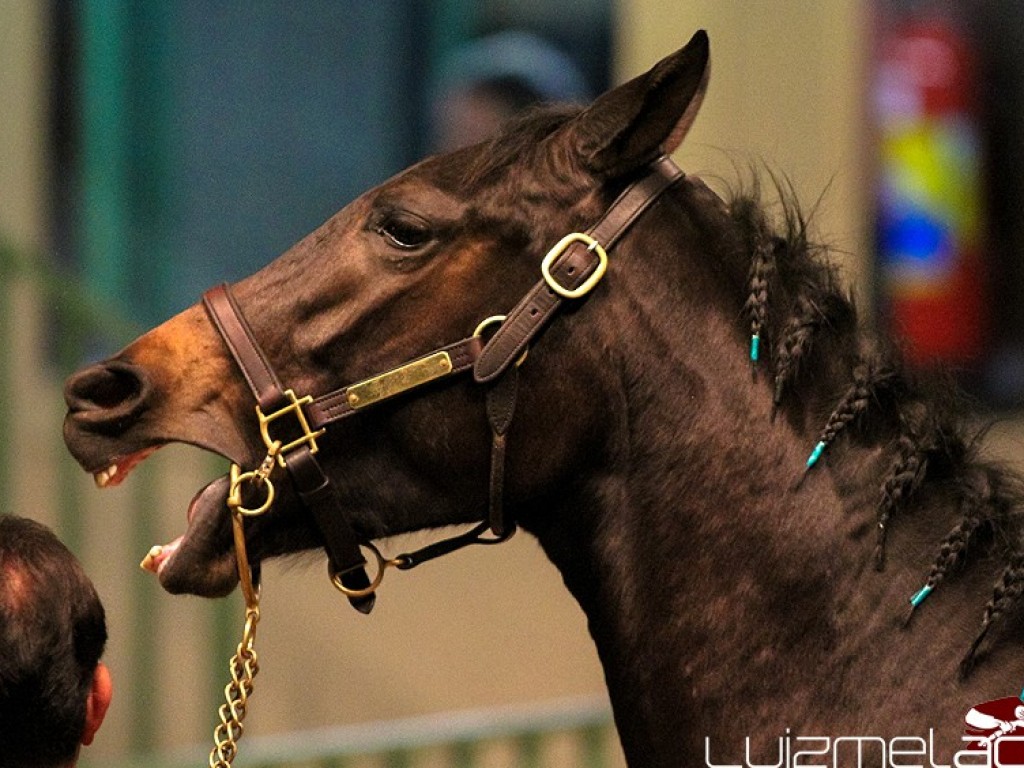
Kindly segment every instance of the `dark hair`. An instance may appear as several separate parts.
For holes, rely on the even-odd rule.
[[[922,575],[922,589],[912,597],[904,619],[908,624],[921,602],[978,552],[989,552],[1003,559],[1004,566],[983,613],[977,635],[960,663],[961,677],[970,673],[991,627],[1024,604],[1024,478],[982,458],[979,447],[984,428],[971,435],[961,416],[965,409],[951,381],[926,381],[904,368],[898,347],[858,325],[852,301],[840,292],[834,268],[818,257],[824,249],[808,241],[806,223],[787,185],[775,180],[783,210],[781,234],[765,214],[756,183],[753,192],[736,194],[729,208],[743,236],[742,249],[751,256],[743,321],[753,339],[751,361],[773,379],[775,411],[802,408],[798,388],[830,363],[827,358],[841,346],[849,364],[849,381],[832,395],[833,409],[823,420],[816,447],[808,446],[807,471],[831,452],[842,454],[842,443],[872,436],[882,441],[891,457],[881,480],[875,512],[876,536],[873,556],[876,568],[884,569],[888,528],[899,515],[925,503],[921,489],[927,486],[944,488],[960,517],[939,543],[929,572]]]
[[[0,749],[3,765],[12,768],[41,768],[69,762],[75,755],[84,729],[87,698],[107,637],[104,609],[95,590],[78,561],[48,528],[34,521],[0,513]]]

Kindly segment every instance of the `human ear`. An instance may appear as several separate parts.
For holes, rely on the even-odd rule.
[[[99,663],[94,673],[91,690],[87,698],[85,724],[80,742],[87,746],[91,744],[104,718],[112,698],[112,681],[109,670],[103,663]]]

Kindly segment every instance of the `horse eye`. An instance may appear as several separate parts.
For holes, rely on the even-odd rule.
[[[399,214],[394,213],[387,216],[377,224],[374,230],[392,246],[404,250],[411,250],[421,247],[429,242],[432,238],[432,233],[428,222],[418,216],[404,212]]]

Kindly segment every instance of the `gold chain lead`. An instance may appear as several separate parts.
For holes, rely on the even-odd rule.
[[[253,575],[248,561],[243,528],[244,517],[263,513],[273,501],[273,490],[269,477],[280,443],[275,442],[261,466],[254,472],[242,473],[237,465],[232,465],[230,476],[231,484],[227,503],[231,516],[239,578],[246,606],[242,640],[229,662],[231,681],[224,689],[225,699],[218,712],[220,723],[214,728],[214,745],[209,758],[209,768],[230,768],[238,752],[238,742],[243,734],[248,700],[253,691],[253,681],[259,670],[258,658],[254,648],[256,628],[260,618],[258,587],[253,584]],[[244,508],[241,504],[241,484],[247,481],[267,486],[267,498],[262,506],[254,510]]]
[[[244,729],[243,723],[247,710],[248,699],[253,690],[253,680],[259,669],[258,658],[254,648],[255,632],[259,617],[259,606],[247,607],[242,640],[229,663],[229,669],[232,680],[225,688],[225,704],[220,705],[219,712],[220,723],[214,729],[214,747],[211,751],[209,761],[210,768],[230,768],[238,752],[238,742],[242,737]]]

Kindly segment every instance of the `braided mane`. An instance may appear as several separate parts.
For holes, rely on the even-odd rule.
[[[831,462],[843,462],[844,449],[856,441],[887,445],[889,465],[880,478],[875,512],[877,536],[873,555],[876,568],[884,569],[888,529],[901,514],[920,507],[923,487],[941,487],[958,512],[958,522],[937,542],[935,558],[928,573],[922,575],[922,589],[911,597],[906,617],[907,624],[925,599],[977,555],[992,554],[1005,564],[982,614],[980,627],[960,666],[962,677],[970,673],[980,647],[992,626],[1022,605],[1024,593],[1024,477],[980,456],[979,443],[986,429],[971,431],[957,414],[964,412],[963,397],[949,379],[925,380],[906,369],[895,344],[859,324],[852,300],[839,289],[835,270],[825,259],[825,249],[809,241],[807,223],[789,191],[776,180],[783,211],[781,227],[769,219],[757,190],[735,195],[730,204],[731,215],[739,229],[750,261],[744,315],[752,338],[751,357],[754,370],[770,377],[776,412],[800,408],[800,385],[827,366],[840,371],[848,382],[831,396],[832,409],[821,426],[817,444],[809,447],[808,472],[826,455]],[[834,358],[837,349],[845,350],[846,360],[837,363]]]

